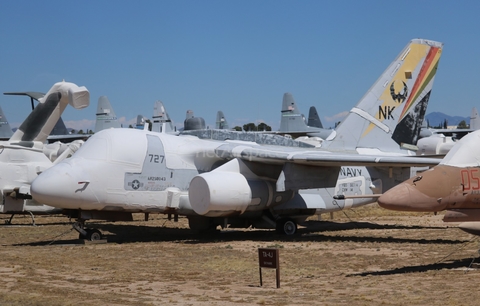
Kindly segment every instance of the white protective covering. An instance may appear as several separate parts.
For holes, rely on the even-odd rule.
[[[480,130],[471,133],[465,136],[457,142],[445,157],[440,164],[451,166],[460,167],[476,167],[480,166]]]

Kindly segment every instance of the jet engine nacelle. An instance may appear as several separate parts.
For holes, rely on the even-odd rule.
[[[447,137],[443,135],[439,134],[437,135],[435,134],[431,136],[419,139],[417,143],[418,150],[416,155],[445,155],[452,148],[455,143],[451,137]]]
[[[293,197],[293,191],[280,192],[276,192],[273,183],[259,179],[249,180],[243,175],[237,172],[213,171],[195,176],[190,183],[189,192],[189,199],[191,206],[196,213],[204,216],[215,217],[228,216],[234,214],[241,214],[247,211],[256,211],[263,210],[271,204],[285,202]]]

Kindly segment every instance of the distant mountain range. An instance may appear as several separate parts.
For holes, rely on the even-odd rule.
[[[463,120],[465,120],[466,124],[468,125],[470,121],[470,116],[463,117],[459,116],[450,116],[440,112],[434,112],[430,113],[425,116],[425,120],[428,120],[429,126],[433,127],[436,126],[442,125],[445,119],[447,120],[447,125],[450,126],[457,125]]]

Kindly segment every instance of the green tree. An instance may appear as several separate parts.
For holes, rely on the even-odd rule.
[[[468,129],[469,127],[466,123],[466,122],[467,121],[464,120],[460,121],[460,122],[457,127],[459,129]]]
[[[258,131],[270,131],[272,130],[270,126],[265,123],[263,123],[263,122],[259,124],[257,128]]]
[[[84,129],[80,129],[78,132],[78,134],[84,134],[86,133],[82,130]]]
[[[249,123],[244,125],[243,126],[244,131],[256,131],[258,130],[257,126],[253,123]]]
[[[236,131],[242,131],[242,127],[238,126],[235,126],[234,129]]]

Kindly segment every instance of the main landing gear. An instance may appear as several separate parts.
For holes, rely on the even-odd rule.
[[[297,229],[297,225],[295,221],[289,218],[281,218],[276,221],[276,232],[280,234],[289,235],[293,235],[296,233]]]
[[[79,220],[72,224],[74,230],[76,230],[79,234],[79,239],[84,239],[90,241],[97,241],[102,239],[103,237],[101,233],[98,229],[95,229],[85,228],[85,220]]]

